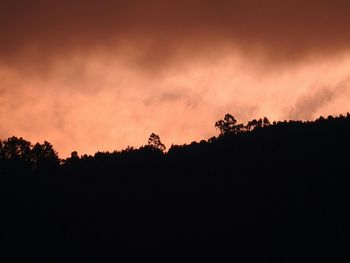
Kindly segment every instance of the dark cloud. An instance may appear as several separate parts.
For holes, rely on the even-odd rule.
[[[350,1],[317,0],[303,1],[294,0],[278,1],[239,0],[233,1],[185,0],[170,1],[158,0],[151,1],[113,0],[96,1],[92,0],[2,0],[0,6],[0,58],[3,63],[15,63],[19,60],[31,64],[38,62],[44,69],[48,66],[43,61],[68,57],[73,53],[101,52],[118,51],[123,54],[132,45],[135,49],[131,52],[137,61],[147,67],[153,64],[157,65],[168,59],[173,60],[182,54],[212,50],[219,50],[223,47],[235,47],[250,54],[252,49],[258,51],[262,49],[267,57],[282,61],[291,61],[309,54],[335,53],[347,49],[350,38]]]
[[[348,89],[350,80],[349,78],[342,81],[332,88],[328,87],[320,88],[313,92],[299,98],[291,110],[289,114],[289,119],[298,120],[310,120],[316,117],[315,113],[324,106],[340,96]]]
[[[199,103],[201,103],[204,93],[204,91],[200,92],[189,89],[179,88],[176,90],[171,90],[159,92],[159,94],[153,94],[149,96],[145,99],[143,100],[143,104],[147,107],[160,105],[161,104],[165,104],[169,105],[175,103],[179,104],[183,107],[190,108],[188,109],[193,109],[198,106]]]

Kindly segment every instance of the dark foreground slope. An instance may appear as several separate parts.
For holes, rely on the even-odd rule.
[[[217,256],[226,254],[234,262],[349,262],[346,243],[349,233],[349,185],[350,117],[320,119],[313,123],[292,122],[280,123],[238,134],[228,134],[215,139],[185,146],[174,146],[165,154],[152,146],[112,153],[99,153],[94,156],[72,157],[59,166],[53,162],[45,160],[33,167],[33,161],[3,157],[1,161],[1,192],[3,213],[2,238],[7,254],[22,261],[67,262],[98,262],[116,258],[127,248],[159,248],[172,251],[164,261],[184,251],[192,251],[197,260],[210,254]]]

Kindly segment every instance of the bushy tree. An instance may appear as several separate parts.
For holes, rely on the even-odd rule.
[[[22,137],[18,138],[14,136],[13,136],[2,142],[1,147],[1,158],[8,160],[12,159],[12,160],[16,159],[17,160],[24,160],[29,161],[31,156],[31,150],[32,146],[30,142],[23,139]]]
[[[242,131],[243,127],[243,125],[241,124],[237,124],[236,125],[237,121],[231,114],[226,114],[223,120],[220,120],[215,123],[215,127],[220,130],[220,135],[223,135],[231,133],[236,134]]]
[[[265,127],[270,125],[270,121],[265,117],[263,119],[261,118],[257,119],[259,120],[254,119],[248,122],[246,126],[245,126],[247,131],[251,131],[256,129],[258,128]]]
[[[149,138],[148,141],[148,146],[152,148],[157,149],[161,151],[163,151],[167,148],[165,146],[161,141],[159,135],[157,135],[154,133],[152,133]]]
[[[267,127],[267,126],[271,125],[271,124],[267,117],[264,117],[262,121],[263,127]]]
[[[49,142],[46,141],[42,144],[36,143],[33,147],[31,151],[31,161],[33,165],[35,168],[41,165],[50,166],[55,166],[59,165],[60,161],[60,160],[57,153]]]
[[[7,167],[13,167],[10,169],[30,169],[34,170],[40,167],[50,168],[59,166],[60,160],[57,153],[49,142],[45,141],[43,144],[37,143],[33,146],[30,142],[20,137],[20,138],[14,136],[0,142],[0,159],[1,163]]]
[[[73,151],[72,153],[71,151],[71,159],[79,159],[79,156],[77,151]]]

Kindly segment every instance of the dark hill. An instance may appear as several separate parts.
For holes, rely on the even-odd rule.
[[[2,240],[6,243],[3,247],[9,256],[20,261],[67,262],[103,262],[107,259],[115,259],[127,248],[159,248],[163,250],[172,250],[177,255],[186,250],[196,254],[196,259],[205,258],[208,254],[227,255],[232,262],[349,262],[346,243],[349,233],[350,213],[349,174],[350,164],[350,115],[337,117],[321,118],[313,122],[290,121],[271,124],[267,122],[254,123],[250,126],[229,125],[224,127],[225,123],[216,123],[222,133],[219,137],[189,145],[173,146],[164,154],[158,135],[151,136],[149,144],[139,149],[128,148],[120,152],[100,152],[92,156],[79,156],[75,151],[70,158],[61,161],[49,143],[32,145],[23,139],[12,137],[0,143],[1,206],[3,211]],[[169,253],[165,260],[173,258],[173,254]]]

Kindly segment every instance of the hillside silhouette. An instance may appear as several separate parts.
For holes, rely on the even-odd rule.
[[[147,145],[137,148],[129,147],[121,151],[109,152],[98,152],[93,156],[72,152],[71,157],[61,160],[49,142],[34,145],[22,138],[13,137],[0,141],[0,183],[3,216],[2,233],[3,248],[7,256],[20,262],[28,261],[59,262],[97,262],[115,258],[127,248],[173,250],[176,256],[185,251],[189,251],[196,255],[197,260],[213,254],[216,259],[223,255],[234,262],[349,262],[346,241],[349,234],[350,212],[349,178],[350,124],[350,115],[324,118],[309,122],[295,121],[271,122],[266,118],[250,121],[246,125],[238,123],[232,115],[226,114],[224,118],[214,123],[220,134],[216,137],[185,145],[172,145],[166,152],[159,136],[152,132]],[[170,252],[167,257],[174,258]]]

